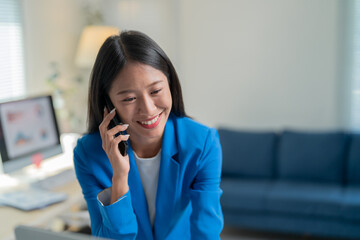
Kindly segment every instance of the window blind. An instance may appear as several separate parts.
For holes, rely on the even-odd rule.
[[[353,58],[352,74],[351,78],[352,80],[351,107],[351,121],[352,129],[356,130],[360,130],[360,1],[356,0],[354,3],[354,9],[355,11],[353,21],[354,26],[353,31],[353,52],[352,50]]]
[[[25,91],[24,69],[23,38],[23,31],[21,1],[19,0],[1,0],[0,3],[0,100],[24,95]]]

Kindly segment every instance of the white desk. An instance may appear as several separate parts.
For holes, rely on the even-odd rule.
[[[37,226],[46,226],[52,219],[68,210],[73,206],[83,201],[81,189],[77,181],[75,180],[56,189],[53,191],[66,193],[68,197],[66,201],[41,209],[26,212],[10,207],[0,206],[0,240],[14,239],[13,230],[17,225],[21,224]],[[39,169],[32,165],[10,175],[2,175],[0,178],[0,192],[4,192],[19,188],[25,188],[32,182],[45,177],[52,175],[69,168],[73,168],[73,148],[76,142],[77,136],[68,134],[66,135],[62,135],[62,144],[64,153],[58,156],[45,160]]]

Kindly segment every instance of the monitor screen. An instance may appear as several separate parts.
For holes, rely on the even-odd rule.
[[[9,172],[17,170],[34,162],[34,158],[46,158],[62,152],[60,141],[59,132],[54,110],[51,96],[36,97],[0,103],[0,146],[2,163],[4,172]]]

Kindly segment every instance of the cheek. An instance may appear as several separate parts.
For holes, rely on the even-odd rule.
[[[165,96],[164,97],[164,101],[167,107],[171,110],[172,104],[172,99],[170,91],[168,90]]]
[[[123,106],[118,109],[117,110],[117,111],[120,116],[120,117],[124,123],[129,123],[131,119],[131,117],[134,113],[134,109],[129,106]]]
[[[170,98],[167,96],[163,96],[162,98],[158,99],[157,103],[155,104],[159,107],[157,108],[164,108],[164,109],[166,108],[169,113],[171,110],[172,103],[171,98],[170,96]]]

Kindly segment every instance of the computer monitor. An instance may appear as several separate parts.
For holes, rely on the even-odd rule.
[[[60,141],[59,131],[52,100],[50,95],[35,97],[0,103],[0,145],[1,157],[3,168],[3,172],[8,173],[22,168],[33,163],[34,161],[44,159],[53,156],[62,152]]]

